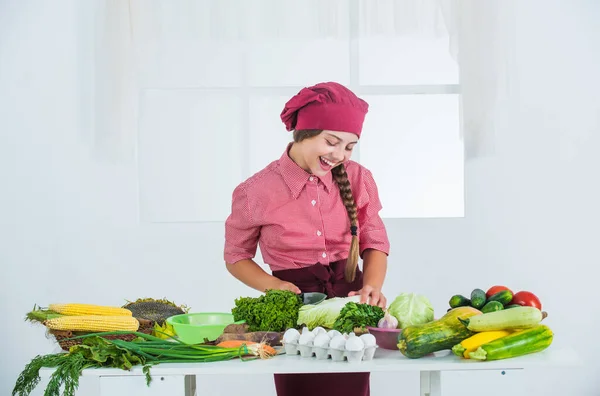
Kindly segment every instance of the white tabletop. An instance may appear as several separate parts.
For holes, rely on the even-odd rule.
[[[229,374],[271,374],[294,373],[351,372],[386,372],[397,371],[410,372],[435,371],[521,369],[546,367],[553,368],[572,368],[582,366],[583,362],[573,349],[558,349],[552,347],[541,352],[515,358],[486,362],[467,359],[461,359],[447,351],[442,352],[434,356],[415,359],[409,359],[405,357],[398,351],[378,349],[373,360],[354,363],[327,360],[282,354],[266,360],[241,361],[237,359],[222,362],[200,363],[167,363],[153,366],[150,371],[151,375],[194,375]],[[141,366],[136,366],[130,371],[109,368],[87,369],[83,371],[82,376],[120,376],[143,375]],[[46,377],[52,373],[53,369],[42,369],[39,376]]]

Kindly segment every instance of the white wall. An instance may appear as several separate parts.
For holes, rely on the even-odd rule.
[[[444,312],[449,296],[498,283],[539,293],[549,314],[548,322],[556,332],[556,345],[573,345],[588,362],[587,370],[518,373],[502,377],[498,373],[445,376],[448,395],[595,395],[600,394],[599,364],[593,360],[598,349],[595,330],[600,324],[594,302],[597,266],[600,256],[597,246],[600,193],[597,171],[600,167],[600,102],[597,98],[600,91],[600,31],[595,20],[600,13],[598,2],[582,1],[519,2],[517,69],[512,76],[519,85],[499,110],[496,156],[472,160],[466,164],[466,219],[423,219],[388,221],[393,249],[385,291],[389,297],[406,290],[424,293],[435,303],[437,312]],[[17,374],[34,355],[51,352],[53,343],[45,338],[43,328],[23,322],[23,315],[34,305],[66,300],[115,305],[140,296],[168,297],[192,306],[194,310],[229,310],[235,297],[254,294],[227,275],[222,265],[223,224],[138,224],[136,167],[133,161],[116,162],[92,157],[90,147],[92,139],[78,101],[81,88],[76,77],[81,71],[77,56],[82,44],[77,39],[76,0],[54,2],[16,1],[0,3],[0,203],[1,317],[0,394],[10,394]],[[419,379],[412,376],[393,377],[378,374],[373,376],[373,395],[398,394],[398,389],[415,390]],[[262,395],[272,384],[268,376],[242,386]],[[211,394],[229,394],[239,384],[222,385],[215,378],[208,385]]]

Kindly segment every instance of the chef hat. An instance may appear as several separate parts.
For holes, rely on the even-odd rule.
[[[281,118],[288,131],[308,129],[319,129],[353,133],[360,136],[365,116],[368,111],[368,104],[343,85],[333,82],[323,82],[310,87],[304,88],[287,102],[281,114]]]

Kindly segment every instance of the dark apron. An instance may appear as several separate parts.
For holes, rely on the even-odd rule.
[[[333,395],[356,396],[370,396],[370,373],[358,372],[356,373],[292,374],[275,374],[274,378],[277,396],[329,396]],[[344,278],[344,272],[346,260],[341,260],[326,266],[319,264],[304,268],[278,271],[273,271],[273,276],[296,285],[304,292],[319,292],[327,294],[328,298],[337,297],[347,297],[349,292],[358,290],[362,288],[363,274],[357,267],[355,280],[349,284]]]

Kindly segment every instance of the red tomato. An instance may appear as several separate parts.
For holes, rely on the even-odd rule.
[[[504,286],[497,285],[490,288],[486,293],[486,298],[488,298],[500,291],[507,290],[508,290],[513,294],[511,290],[508,287]]]
[[[534,294],[528,291],[520,291],[512,296],[513,298],[510,304],[517,304],[523,306],[529,306],[534,307],[540,310],[542,309],[542,305],[538,297]]]

